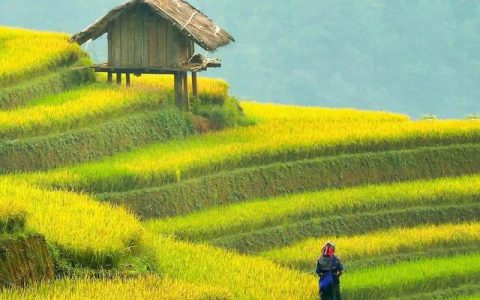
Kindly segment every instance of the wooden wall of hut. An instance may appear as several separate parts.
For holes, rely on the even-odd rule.
[[[108,32],[108,66],[118,68],[147,69],[177,69],[187,62],[194,53],[194,43],[169,22],[154,14],[148,6],[137,6],[132,9],[124,11],[120,17],[110,24]]]

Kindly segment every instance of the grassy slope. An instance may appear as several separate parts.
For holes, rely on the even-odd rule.
[[[90,69],[82,68],[90,65],[90,61],[86,58],[81,58],[71,66],[62,67],[50,73],[39,75],[26,81],[22,81],[16,84],[6,87],[0,88],[0,109],[18,109],[28,104],[33,99],[40,97],[44,97],[64,92],[75,87],[90,83],[94,81],[95,77],[93,73]]]
[[[69,258],[76,260],[78,264],[89,266],[114,265],[123,256],[131,252],[142,235],[142,227],[135,218],[127,213],[124,209],[99,203],[88,196],[66,192],[40,190],[29,186],[21,182],[4,179],[0,179],[0,207],[10,207],[9,203],[18,203],[26,212],[26,229],[44,235],[48,241],[53,243],[60,247]]]
[[[280,161],[291,161],[325,156],[337,154],[352,153],[455,144],[472,143],[480,140],[480,122],[472,121],[444,121],[412,122],[401,116],[387,114],[337,110],[313,109],[308,115],[305,108],[285,107],[280,105],[278,109],[262,110],[263,105],[243,103],[246,113],[261,120],[258,125],[228,130],[203,137],[198,137],[151,146],[126,154],[118,155],[104,161],[38,174],[35,179],[39,183],[99,192],[104,191],[119,191],[159,185],[231,169],[262,165]],[[289,108],[292,112],[288,119],[283,115]],[[306,118],[294,119],[302,114]],[[265,110],[273,116],[262,114]]]
[[[60,93],[76,86],[94,81],[93,72],[85,68],[91,64],[89,57],[76,45],[67,43],[67,35],[63,34],[34,31],[10,28],[0,26],[0,109],[13,109],[21,107],[27,103],[33,98]]]
[[[480,299],[480,294],[476,294],[478,295],[467,296],[461,297],[456,298],[456,299],[461,300],[476,300]],[[478,292],[478,289],[477,290]]]
[[[229,171],[153,188],[130,190],[132,191],[97,194],[100,199],[119,205],[124,205],[143,218],[155,218],[182,215],[215,206],[226,205],[258,198],[266,198],[280,195],[310,191],[317,191],[330,188],[341,188],[369,184],[377,184],[410,180],[429,179],[450,176],[460,176],[480,172],[480,144],[430,148],[350,155],[299,161],[288,163],[278,163],[270,165]],[[133,176],[116,182],[116,186],[129,185],[139,179]],[[102,188],[102,182],[88,181],[81,185]]]
[[[451,256],[443,258],[428,259],[411,262],[404,262],[389,266],[380,266],[359,272],[351,273],[344,280],[343,288],[346,296],[356,299],[384,299],[390,297],[400,296],[437,290],[444,288],[447,283],[449,287],[461,286],[464,284],[476,284],[480,278],[480,255],[478,254]]]
[[[424,293],[417,293],[413,295],[408,295],[397,297],[391,298],[398,300],[420,300],[427,299],[438,300],[451,299],[449,300],[458,299],[479,299],[476,295],[480,289],[480,284],[473,284],[463,284],[459,286],[451,287],[443,287],[435,291],[428,292]]]
[[[0,111],[0,139],[15,139],[26,137],[48,135],[82,127],[88,127],[93,121],[97,123],[121,116],[126,116],[140,112],[147,112],[163,108],[168,104],[173,106],[169,94],[173,91],[167,85],[171,78],[167,77],[160,77],[156,79],[149,78],[141,81],[129,88],[113,86],[105,83],[92,84],[61,93],[33,98],[25,106],[10,110]],[[198,84],[203,84],[206,91],[210,90],[214,93],[218,93],[216,97],[224,99],[228,91],[228,86],[224,82],[211,79],[200,79]]]
[[[210,284],[227,288],[231,292],[235,299],[276,299],[280,298],[291,299],[314,299],[316,294],[316,283],[310,280],[310,277],[299,272],[280,267],[267,260],[260,258],[240,255],[205,245],[195,245],[157,237],[148,233],[145,240],[145,247],[156,254],[156,268],[160,273],[189,282]]]
[[[429,206],[425,207],[416,207],[407,209],[382,211],[367,213],[336,216],[328,218],[319,218],[272,227],[264,228],[260,230],[226,236],[209,241],[210,244],[220,247],[239,251],[243,253],[256,253],[278,247],[288,246],[311,237],[326,236],[352,235],[387,229],[394,227],[410,227],[419,226],[427,224],[436,224],[456,222],[467,222],[476,220],[480,212],[480,204],[460,205],[450,205],[434,207]]]
[[[91,63],[86,54],[76,45],[67,44],[67,35],[0,27],[0,60],[2,64],[0,71],[0,159],[0,172],[27,171],[41,170],[94,160],[146,144],[184,136],[193,132],[189,117],[178,113],[176,117],[170,118],[171,114],[162,114],[166,102],[172,102],[170,96],[173,79],[168,76],[147,76],[133,79],[134,87],[127,90],[103,83],[91,84],[79,88],[78,85],[90,83],[95,80],[94,73],[83,67]],[[200,96],[207,101],[223,103],[228,94],[228,84],[221,80],[199,78]],[[159,109],[159,115],[154,115],[150,111]],[[30,63],[24,65],[23,59]],[[24,57],[28,51],[29,57]],[[77,154],[75,149],[81,149]]]
[[[384,209],[401,208],[423,206],[434,206],[444,204],[462,204],[475,203],[480,194],[480,176],[469,176],[464,178],[441,179],[430,181],[407,182],[387,185],[359,187],[340,190],[332,190],[286,196],[264,200],[256,200],[224,207],[214,208],[184,216],[162,219],[147,223],[152,229],[161,234],[172,234],[182,238],[193,240],[206,240],[226,235],[255,230],[315,218],[344,214],[353,214]]]
[[[171,139],[182,138],[195,133],[189,118],[174,108],[166,108],[160,110],[146,113],[142,112],[97,124],[96,122],[90,126],[53,135],[10,141],[0,142],[0,150],[1,172],[15,172],[45,170],[103,158],[118,152],[128,151],[132,149],[149,143],[166,141]]]
[[[11,111],[0,111],[0,136],[12,139],[22,137],[37,136],[62,132],[75,128],[84,127],[94,122],[98,122],[127,113],[133,113],[161,107],[163,97],[159,90],[130,89],[114,87],[100,84],[84,87],[58,95],[41,98],[32,103],[29,107],[22,108]]]
[[[49,241],[57,245],[63,255],[67,255],[77,264],[94,267],[107,267],[117,258],[126,254],[139,255],[137,245],[142,244],[142,248],[155,263],[151,267],[161,270],[164,275],[172,274],[178,277],[185,276],[196,285],[201,285],[198,278],[205,282],[218,282],[228,285],[233,294],[251,298],[258,294],[270,298],[282,291],[289,295],[304,295],[308,297],[315,293],[314,287],[304,275],[277,266],[266,260],[243,257],[205,246],[199,246],[171,241],[164,241],[152,238],[145,241],[144,232],[136,219],[122,209],[99,203],[88,196],[66,192],[44,190],[32,187],[20,181],[2,178],[0,183],[1,187],[0,203],[6,203],[10,199],[14,199],[23,205],[28,216],[26,222],[27,229],[36,231],[45,235]],[[35,120],[39,118],[37,125],[47,127],[44,131],[50,133],[53,126],[41,118],[49,111],[59,120],[77,116],[68,113],[69,109],[63,108],[79,99],[57,99],[51,98],[31,103],[19,116]],[[99,285],[89,281],[78,284],[88,294]],[[112,282],[111,292],[114,287],[119,292],[130,291],[127,284],[121,288],[118,283]],[[234,262],[229,270],[229,282],[225,280],[224,269],[230,261]],[[53,294],[62,296],[62,282],[59,288],[53,287]],[[188,258],[211,258],[204,261],[197,259],[193,266]],[[180,275],[176,267],[171,268],[173,262],[183,267]],[[272,288],[275,281],[282,286],[277,292]],[[233,279],[241,280],[244,286],[232,284]],[[213,277],[209,271],[213,268],[220,270]],[[8,117],[15,116],[16,111],[4,113]],[[182,251],[186,256],[178,256],[178,251]],[[269,279],[264,281],[259,281],[259,277]],[[13,130],[25,130],[16,126]],[[289,282],[296,282],[295,286],[290,286]],[[40,293],[49,292],[40,288]],[[245,268],[256,272],[247,272]],[[67,112],[63,115],[56,112]],[[264,266],[258,270],[258,265]],[[79,294],[74,290],[74,296]],[[77,286],[75,282],[71,287]]]
[[[0,70],[0,82],[3,86],[11,84],[27,78],[53,70],[61,66],[70,64],[74,62],[82,55],[80,47],[77,45],[67,43],[68,36],[63,34],[33,31],[28,30],[0,27],[0,38],[1,42],[0,63],[2,67]]]
[[[22,185],[22,183],[2,180],[0,203],[10,198],[17,199],[26,205],[28,214],[27,228],[44,234],[50,242],[57,244],[63,252],[70,255],[76,262],[86,266],[106,266],[120,256],[130,253],[148,256],[153,268],[162,274],[174,278],[180,278],[195,284],[205,283],[225,287],[237,298],[251,298],[255,295],[263,295],[263,298],[270,298],[280,294],[312,296],[315,292],[314,286],[305,275],[278,266],[266,260],[230,253],[207,246],[187,244],[166,239],[159,239],[145,232],[135,220],[122,209],[100,204],[88,197],[66,192],[43,191]]]

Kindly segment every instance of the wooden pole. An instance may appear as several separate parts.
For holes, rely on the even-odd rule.
[[[113,81],[113,74],[110,70],[108,73],[108,82],[110,85]]]
[[[117,85],[121,85],[122,83],[122,74],[121,72],[117,72],[116,75],[116,81]]]
[[[181,72],[175,72],[174,75],[174,91],[176,102],[177,107],[181,110],[183,110],[183,106],[182,89],[182,84],[183,78]]]
[[[190,112],[190,103],[188,85],[188,72],[183,72],[183,92],[184,108],[186,112]]]
[[[198,96],[198,89],[197,76],[197,72],[192,72],[192,87],[193,97],[197,98]]]
[[[127,72],[126,75],[126,85],[128,88],[131,84],[131,78],[130,73]]]

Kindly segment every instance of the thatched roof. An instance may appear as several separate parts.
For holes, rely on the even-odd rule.
[[[233,37],[224,30],[218,26],[204,14],[184,0],[132,0],[115,8],[80,33],[76,34],[71,38],[70,42],[76,42],[81,45],[91,39],[95,40],[107,32],[110,23],[120,16],[122,12],[136,5],[144,4],[150,7],[159,16],[169,21],[183,33],[192,39],[205,50],[213,52],[219,48],[235,41]]]

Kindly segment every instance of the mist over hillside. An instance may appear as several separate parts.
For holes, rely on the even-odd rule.
[[[267,101],[310,105],[378,109],[407,113],[414,117],[431,113],[443,117],[462,117],[471,113],[480,113],[480,2],[473,0],[299,0],[295,1],[211,0],[207,1],[191,0],[192,4],[202,10],[235,37],[237,42],[215,54],[223,59],[223,68],[206,74],[225,78],[231,83],[232,93],[241,97]],[[123,0],[42,0],[1,0],[0,5],[0,24],[76,33]],[[104,60],[105,42],[89,44],[89,50],[97,61]]]

